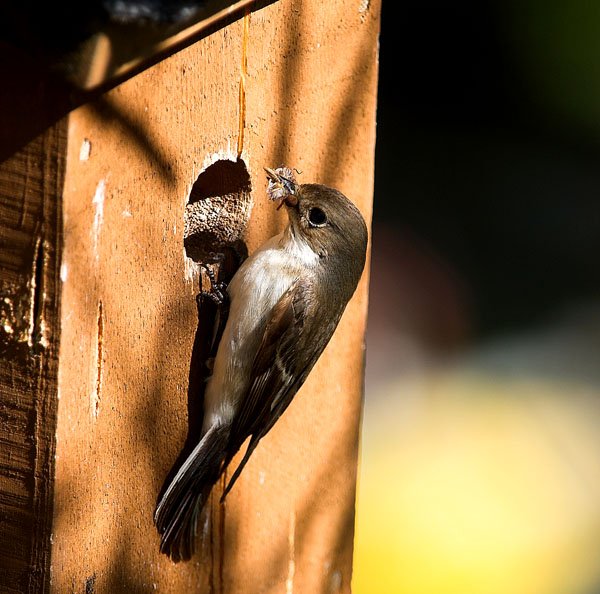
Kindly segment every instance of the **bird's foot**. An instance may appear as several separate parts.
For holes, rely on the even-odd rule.
[[[228,300],[227,287],[226,283],[218,281],[213,270],[208,265],[201,264],[201,267],[204,271],[210,283],[210,290],[201,290],[197,299],[208,298],[218,306],[225,304]]]

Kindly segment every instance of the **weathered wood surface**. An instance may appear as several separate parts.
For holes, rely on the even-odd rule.
[[[198,273],[184,256],[184,214],[192,186],[201,173],[216,172],[214,187],[228,194],[232,186],[226,163],[235,162],[236,175],[249,174],[253,189],[206,199],[210,219],[217,227],[232,217],[239,222],[239,238],[250,252],[285,225],[285,214],[266,201],[263,167],[287,164],[301,170],[300,181],[319,181],[341,189],[370,220],[373,179],[379,2],[332,2],[325,5],[315,0],[283,0],[254,10],[70,114],[63,205],[64,237],[61,292],[59,393],[52,551],[52,590],[56,592],[349,592],[351,578],[357,449],[362,390],[363,344],[367,304],[367,270],[329,347],[285,415],[261,443],[223,507],[215,496],[202,520],[205,527],[197,556],[191,563],[175,565],[158,552],[159,540],[151,518],[158,493],[187,437],[188,409],[197,411],[198,403],[188,402],[188,381],[197,320]]]
[[[0,164],[0,592],[38,593],[48,592],[49,582],[57,397],[57,372],[60,329],[59,303],[60,289],[59,275],[61,239],[62,191],[66,145],[66,123],[64,119]]]

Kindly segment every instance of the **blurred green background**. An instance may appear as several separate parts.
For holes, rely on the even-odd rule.
[[[356,594],[592,594],[600,592],[600,215],[600,3],[588,1],[487,0],[459,3],[399,3],[383,0],[372,261],[365,402],[357,512],[353,590]]]

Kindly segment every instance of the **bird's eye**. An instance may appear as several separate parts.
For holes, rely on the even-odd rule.
[[[314,207],[309,210],[308,215],[308,219],[311,225],[318,227],[324,226],[327,222],[327,217],[323,210],[317,207]]]

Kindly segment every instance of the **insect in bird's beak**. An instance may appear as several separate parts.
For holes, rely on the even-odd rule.
[[[278,210],[285,204],[290,207],[294,207],[298,204],[298,200],[296,196],[297,186],[293,173],[289,168],[279,168],[275,170],[264,167],[269,181],[267,192],[271,200],[282,200],[276,209]]]

